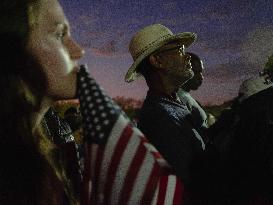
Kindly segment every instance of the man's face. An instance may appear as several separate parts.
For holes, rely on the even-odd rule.
[[[161,49],[157,52],[160,58],[161,65],[165,74],[166,78],[168,78],[168,81],[174,85],[180,86],[193,77],[194,73],[193,73],[189,55],[185,52],[185,48],[183,44],[183,46],[179,46],[176,44],[168,44]]]
[[[191,90],[196,90],[200,87],[202,83],[204,78],[203,75],[203,69],[204,71],[203,62],[200,60],[201,61],[197,60],[191,60],[192,69],[194,73],[193,79],[192,77],[187,83],[187,87]]]

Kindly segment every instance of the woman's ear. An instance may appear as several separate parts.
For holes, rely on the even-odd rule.
[[[149,61],[152,66],[156,68],[162,68],[162,66],[160,56],[152,54],[152,55],[149,56]]]

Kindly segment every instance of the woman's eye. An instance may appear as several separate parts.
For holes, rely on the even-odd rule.
[[[56,35],[57,39],[63,41],[64,36],[65,38],[65,33],[63,32],[60,32],[56,33]]]
[[[56,28],[55,29],[55,36],[58,41],[63,42],[68,35],[69,37],[69,33],[70,34],[67,26],[62,24],[58,24]]]

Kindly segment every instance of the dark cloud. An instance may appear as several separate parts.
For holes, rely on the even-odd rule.
[[[128,53],[127,44],[128,46],[129,42],[127,43],[126,39],[124,37],[124,32],[116,32],[114,37],[112,38],[110,37],[108,41],[104,42],[101,42],[101,44],[91,45],[90,46],[91,49],[95,55],[102,56],[111,56],[122,55],[126,53]]]
[[[252,76],[258,74],[259,70],[252,65],[250,64],[247,65],[243,63],[237,62],[230,62],[232,63],[220,64],[209,68],[211,69],[206,69],[204,72],[205,77],[208,77],[216,81],[231,82],[231,81],[244,79],[245,77]]]
[[[76,39],[82,45],[89,51],[93,62],[97,62],[101,61],[100,67],[106,67],[115,62],[116,71],[121,75],[133,61],[128,53],[128,46],[131,38],[137,31],[145,26],[155,23],[161,23],[167,26],[175,33],[186,31],[196,32],[198,36],[196,43],[189,49],[202,57],[206,66],[205,75],[206,79],[200,91],[196,93],[202,102],[210,102],[211,99],[219,102],[237,94],[237,89],[241,81],[258,73],[265,63],[267,56],[273,53],[273,30],[272,26],[273,18],[273,5],[272,0],[190,0],[186,1],[176,0],[145,0],[141,1],[129,0],[84,0],[80,1],[72,0],[61,0],[64,6],[71,24],[72,29]],[[140,88],[127,91],[121,89],[122,85],[115,90],[115,86],[109,85],[111,92],[123,91],[124,95],[137,96],[134,92],[141,92],[142,87]],[[113,82],[120,80],[117,75],[111,75]],[[106,79],[105,83],[111,82]]]
[[[244,62],[253,64],[254,65],[258,67],[264,67],[268,57],[273,54],[273,27],[265,27],[263,28],[259,27],[254,30],[249,32],[247,36],[241,46],[242,54],[242,58]]]
[[[109,42],[103,46],[99,48],[93,48],[91,49],[94,53],[96,55],[108,56],[112,56],[115,52],[116,54],[116,41],[113,40]]]
[[[123,49],[120,49],[119,46],[118,42],[116,40],[112,40],[110,41],[98,48],[93,47],[92,49],[91,47],[91,51],[92,51],[94,55],[99,56],[104,56],[106,57],[123,54]]]

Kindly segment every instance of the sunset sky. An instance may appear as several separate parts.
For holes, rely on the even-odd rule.
[[[161,0],[145,0],[141,1],[125,0],[60,0],[71,25],[72,34],[77,41],[85,48],[86,54],[80,62],[88,65],[90,72],[111,97],[119,96],[132,97],[138,99],[145,98],[147,87],[144,80],[140,79],[130,84],[124,82],[124,76],[133,61],[128,50],[128,45],[133,35],[140,29],[151,24],[160,23],[168,27],[175,33],[188,31],[197,33],[198,39],[188,50],[197,54],[203,59],[205,67],[204,75],[205,79],[203,84],[198,91],[192,93],[202,104],[219,104],[236,96],[240,84],[243,80],[256,74],[263,68],[268,56],[273,53],[273,0],[171,0],[167,1]]]

